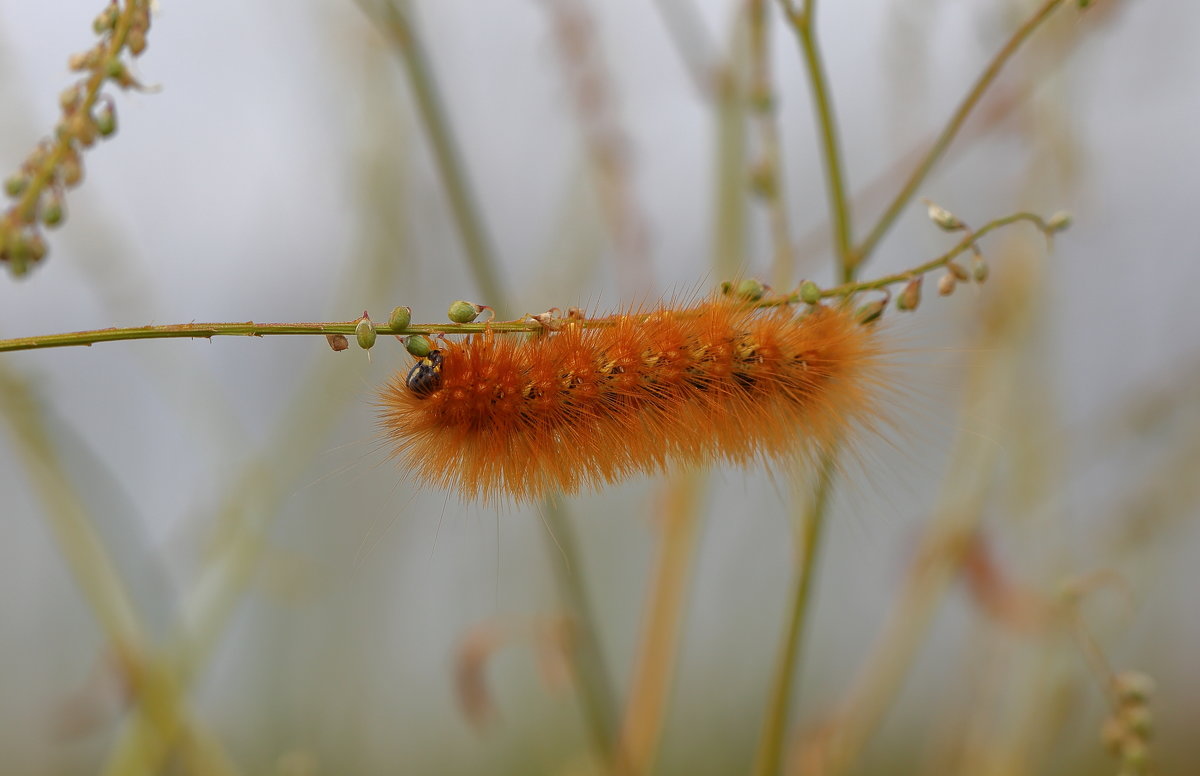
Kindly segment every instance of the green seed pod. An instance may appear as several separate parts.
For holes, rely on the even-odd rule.
[[[972,275],[975,281],[982,284],[987,280],[989,273],[988,265],[983,260],[979,260],[974,263]]]
[[[105,76],[121,84],[128,75],[126,67],[122,61],[116,57],[112,57],[105,62]]]
[[[759,301],[765,295],[766,287],[759,280],[752,278],[748,278],[741,281],[737,286],[736,295],[748,301]]]
[[[50,228],[60,225],[64,216],[64,210],[62,198],[55,194],[48,198],[41,211],[41,219],[43,224]]]
[[[96,116],[95,123],[96,128],[100,136],[104,137],[108,137],[115,133],[117,126],[115,112],[114,108],[110,103],[106,103],[98,112]]]
[[[9,197],[18,197],[25,191],[28,185],[29,181],[28,177],[18,173],[8,176],[5,182],[5,190]]]
[[[377,338],[377,334],[374,325],[369,318],[363,317],[356,326],[355,331],[357,342],[362,349],[367,350],[374,346]]]
[[[468,323],[474,321],[478,316],[482,310],[481,306],[462,300],[457,300],[450,305],[448,309],[448,316],[451,321],[457,323]]]
[[[812,305],[817,304],[821,298],[821,290],[814,282],[807,280],[800,285],[799,294],[801,301],[807,304]]]
[[[411,308],[406,306],[396,306],[391,312],[388,320],[388,324],[393,333],[407,328],[411,322]]]
[[[432,350],[432,345],[428,338],[422,335],[410,335],[405,338],[404,342],[406,350],[412,355],[418,358],[425,358]]]

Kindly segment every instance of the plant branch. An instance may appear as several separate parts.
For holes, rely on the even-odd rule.
[[[798,12],[787,2],[781,0],[780,6],[796,33],[805,62],[820,135],[833,234],[843,281],[851,281],[857,263],[854,259],[851,232],[851,214],[844,181],[844,166],[828,82],[815,33],[815,1],[805,0],[803,11]]]
[[[984,70],[952,115],[946,125],[866,237],[853,249],[852,258],[854,266],[860,264],[867,259],[901,212],[911,200],[933,167],[945,152],[990,85],[995,81],[1001,69],[1020,47],[1064,0],[1046,0],[1025,23],[1017,29]]]
[[[606,762],[615,758],[617,706],[612,683],[600,646],[596,621],[584,582],[579,561],[580,556],[570,520],[558,496],[550,496],[543,501],[541,511],[547,530],[547,541],[560,595],[572,621],[572,656],[585,718],[596,750]]]
[[[823,459],[816,488],[801,525],[799,566],[791,596],[792,607],[782,646],[779,654],[755,760],[753,776],[774,776],[780,772],[796,673],[801,662],[804,634],[810,608],[817,557],[824,529],[836,466],[836,454],[830,451]]]
[[[90,345],[102,342],[148,339],[189,338],[209,338],[220,336],[354,335],[359,319],[341,322],[278,323],[233,322],[229,323],[191,323],[103,329],[23,337],[0,340],[0,352]],[[854,281],[819,290],[819,298],[847,298],[864,291],[877,290],[910,280],[925,273],[945,266],[961,254],[973,250],[980,239],[994,230],[1021,221],[1032,223],[1049,238],[1061,228],[1033,213],[1019,212],[989,222],[978,229],[967,233],[958,244],[939,257],[907,270],[866,281]],[[385,324],[375,326],[378,335],[464,335],[490,331],[498,333],[532,333],[550,331],[563,322],[559,318],[547,323],[528,315],[517,320],[462,323],[415,324],[402,328],[393,328]],[[768,297],[752,304],[760,308],[796,304],[801,301],[800,291]],[[607,316],[576,321],[585,328],[611,326],[617,317]]]

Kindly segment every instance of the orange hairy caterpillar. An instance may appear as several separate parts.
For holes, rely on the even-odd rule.
[[[875,331],[846,306],[756,308],[741,301],[718,297],[681,310],[664,309],[618,315],[593,323],[567,319],[559,330],[530,337],[485,331],[457,342],[445,342],[389,382],[380,396],[381,424],[402,463],[426,483],[458,492],[465,499],[529,501],[552,492],[575,493],[640,474],[725,461],[740,464],[811,456],[834,446],[854,423],[870,425],[874,415],[871,387],[877,383],[881,349]]]

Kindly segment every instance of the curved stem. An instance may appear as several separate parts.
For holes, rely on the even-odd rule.
[[[833,233],[843,280],[851,281],[857,264],[852,248],[850,208],[844,182],[843,161],[827,77],[815,34],[815,1],[806,0],[802,12],[796,12],[787,2],[781,2],[781,7],[795,30],[806,65],[820,135]]]
[[[359,319],[342,322],[277,323],[234,322],[230,323],[196,323],[101,329],[6,339],[0,340],[0,352],[90,345],[101,342],[147,339],[188,338],[211,338],[217,336],[341,335],[354,336]],[[994,220],[967,234],[959,243],[941,256],[905,271],[883,276],[869,281],[849,282],[819,291],[822,298],[846,298],[865,291],[882,289],[944,266],[961,254],[973,249],[980,238],[999,228],[1021,221],[1032,223],[1049,238],[1057,229],[1034,213],[1020,212]],[[404,328],[393,328],[385,324],[376,326],[377,335],[439,334],[454,335],[481,333],[487,331],[502,333],[551,331],[557,323],[544,324],[528,316],[514,321],[426,324],[414,324]],[[800,303],[799,291],[784,295],[768,297],[753,304],[758,307],[773,307]],[[607,316],[577,321],[583,327],[602,327],[611,325],[620,316]]]
[[[823,459],[813,500],[804,515],[801,527],[799,566],[791,596],[791,609],[787,627],[774,674],[764,722],[755,759],[754,776],[774,776],[780,772],[796,673],[801,663],[804,631],[810,609],[817,556],[824,530],[836,464],[836,453],[830,452]]]
[[[1018,49],[1064,0],[1046,0],[1023,25],[1019,27],[986,67],[952,115],[948,122],[895,197],[866,237],[853,250],[853,264],[859,264],[869,256],[903,209],[910,201],[933,167],[949,146],[987,89],[995,80],[1004,65]]]

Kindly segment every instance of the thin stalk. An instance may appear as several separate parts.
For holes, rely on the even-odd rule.
[[[71,572],[92,609],[114,653],[123,680],[127,682],[135,709],[136,723],[145,733],[122,774],[149,773],[148,763],[156,752],[166,753],[176,745],[188,772],[216,776],[232,776],[233,766],[210,736],[202,734],[187,708],[182,690],[165,661],[157,659],[149,646],[131,599],[101,540],[93,528],[85,506],[63,471],[33,395],[21,379],[0,372],[0,402],[11,426],[31,479],[44,504],[46,517]]]
[[[909,203],[933,167],[945,152],[990,85],[994,82],[1001,69],[1020,47],[1064,0],[1046,0],[1025,23],[1021,25],[993,58],[956,109],[943,129],[895,197],[868,234],[854,249],[852,255],[853,264],[858,265],[867,259],[901,212]]]
[[[770,35],[767,0],[750,0],[748,10],[751,69],[750,101],[755,113],[760,143],[760,158],[755,164],[752,176],[758,192],[766,204],[773,256],[771,277],[778,287],[787,287],[791,282],[794,253],[790,234],[783,171],[782,146],[775,107],[776,103],[770,66]]]
[[[748,48],[745,14],[738,12],[734,20],[726,63],[718,70],[714,79],[716,132],[715,193],[712,242],[713,246],[712,264],[719,278],[733,278],[741,273],[745,259],[746,237],[745,173],[746,165],[746,98],[743,85]]]
[[[234,323],[197,323],[102,329],[6,339],[0,340],[0,352],[90,345],[103,342],[149,339],[188,338],[210,338],[218,336],[231,336],[354,335],[359,320],[341,322],[277,323],[238,322]],[[865,291],[878,290],[903,282],[946,265],[961,254],[973,250],[980,239],[994,230],[1021,221],[1030,223],[1049,238],[1060,229],[1034,213],[1019,212],[989,222],[976,230],[970,231],[949,251],[931,260],[904,271],[865,281],[852,281],[820,290],[821,298],[846,298]],[[490,331],[498,333],[543,332],[548,325],[527,317],[513,321],[425,324],[414,324],[404,328],[393,328],[385,324],[375,326],[377,335],[439,334],[456,335],[475,334]],[[795,304],[801,301],[799,292],[762,298],[755,306],[766,307]],[[609,316],[577,321],[586,328],[611,326],[618,317]]]
[[[617,706],[610,674],[604,659],[599,640],[599,634],[579,562],[580,554],[569,516],[558,497],[550,496],[543,501],[541,509],[547,530],[546,537],[560,595],[572,621],[572,654],[584,716],[596,750],[606,763],[615,760]]]
[[[648,593],[642,621],[641,638],[622,727],[620,751],[626,776],[640,776],[651,773],[661,734],[675,665],[686,606],[687,592],[700,520],[698,502],[702,492],[704,472],[687,472],[671,478],[667,485],[659,528],[660,533],[654,575]]]
[[[828,82],[815,31],[815,0],[806,0],[802,11],[798,12],[788,3],[781,0],[780,5],[796,33],[805,63],[819,131],[833,234],[843,281],[852,281],[857,263],[853,255],[851,231],[851,213],[844,180],[844,164]]]
[[[836,467],[836,453],[831,451],[823,458],[818,477],[818,482],[808,509],[804,513],[799,536],[799,565],[791,597],[791,611],[775,670],[753,770],[754,776],[774,776],[780,772],[796,675],[802,661],[803,641],[812,597],[818,553],[823,535]]]
[[[356,0],[364,12],[386,36],[401,59],[416,101],[418,113],[425,128],[434,156],[471,269],[481,293],[490,305],[506,310],[508,301],[498,274],[498,266],[478,207],[468,182],[464,165],[429,65],[429,60],[413,20],[408,0],[395,0],[381,4],[378,15],[369,7],[366,0]]]

